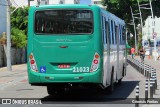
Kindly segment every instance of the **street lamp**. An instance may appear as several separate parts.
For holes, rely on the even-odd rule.
[[[147,4],[143,4],[139,5],[139,8],[143,9],[147,9],[151,10],[152,22],[152,34],[153,36],[155,32],[154,31],[154,20],[153,11],[152,7],[151,0],[149,0],[149,3]],[[154,49],[155,55],[154,53],[155,62],[157,60],[156,57],[156,38],[154,36]],[[150,5],[150,8],[147,8],[143,6],[148,6],[146,5]]]
[[[137,0],[139,9],[141,22],[141,30],[143,27],[142,15],[139,3],[139,0]],[[142,38],[143,36],[143,29],[142,31]]]
[[[136,32],[136,28],[134,18],[133,14],[132,7],[130,6],[132,17],[133,22],[132,22],[134,26],[135,38],[135,51],[138,52],[137,45],[137,39],[136,34],[137,36]]]
[[[7,26],[6,30],[7,28],[7,53],[6,51],[7,57],[7,69],[8,71],[12,71],[11,60],[11,37],[10,24],[10,7],[11,3],[10,0],[7,0],[7,5],[6,7],[7,11],[7,15],[6,17],[7,19],[6,18],[7,24],[6,28]]]

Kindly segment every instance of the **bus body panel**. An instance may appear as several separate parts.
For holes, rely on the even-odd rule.
[[[64,74],[66,75],[58,74],[44,74],[36,73],[32,71],[28,71],[30,72],[29,75],[30,75],[29,78],[29,82],[30,84],[35,83],[43,84],[44,83],[96,83],[100,84],[102,80],[101,77],[102,76],[100,71],[102,70],[100,69],[98,69],[97,72],[92,73],[88,73],[74,74]]]
[[[94,7],[90,8],[90,6],[80,6],[80,9],[86,9],[95,10],[93,11],[94,27],[94,33],[92,34],[78,35],[55,35],[57,34],[52,35],[50,34],[46,35],[42,35],[34,34],[34,30],[32,29],[34,26],[34,21],[30,21],[29,26],[29,30],[28,35],[29,33],[28,52],[28,56],[32,53],[34,56],[37,66],[38,70],[37,74],[30,69],[29,65],[28,68],[29,82],[32,83],[55,82],[86,82],[101,83],[102,81],[102,69],[99,69],[103,66],[102,63],[102,51],[101,53],[102,48],[98,48],[102,45],[99,31],[96,29],[100,29],[100,25],[98,24],[100,21],[99,16],[95,15],[100,12],[98,7]],[[95,53],[98,53],[101,59],[99,63],[99,65],[98,70],[92,73],[93,72],[74,72],[74,67],[87,67],[91,68],[92,61],[94,57]],[[35,12],[39,10],[48,9],[58,9],[62,7],[60,6],[50,6],[46,8],[45,9],[45,5],[44,8],[37,7],[32,7],[29,17],[29,19],[34,17]],[[69,64],[71,68],[58,68],[59,63],[60,64]],[[76,8],[77,10],[77,6],[63,6],[63,8],[75,9]],[[40,72],[42,67],[45,67],[45,72],[42,73]],[[32,79],[33,77],[37,78],[35,77],[38,76],[40,80],[36,79],[36,80]],[[81,77],[84,79],[80,80],[75,79]],[[31,63],[28,60],[28,65]],[[68,48],[63,48],[63,46],[65,46]],[[47,78],[51,78],[50,80],[47,80]],[[53,80],[51,79],[56,78]]]
[[[94,83],[102,85],[106,87],[110,85],[111,77],[111,73],[114,68],[114,81],[118,80],[123,78],[122,73],[124,62],[125,64],[124,57],[124,46],[119,43],[118,44],[119,34],[116,35],[113,31],[114,39],[117,35],[117,41],[118,45],[113,43],[109,42],[110,37],[107,37],[108,41],[104,47],[103,40],[103,34],[101,30],[104,26],[102,26],[102,13],[105,17],[109,17],[106,19],[109,24],[109,27],[111,27],[110,21],[113,20],[124,26],[124,23],[114,15],[101,9],[97,6],[79,5],[51,5],[49,6],[31,7],[29,12],[28,35],[28,71],[29,83],[32,84],[37,83],[41,84],[46,83]],[[71,35],[67,34],[68,35],[46,34],[36,34],[34,30],[35,22],[34,16],[36,11],[47,10],[52,10],[61,9],[72,9],[70,10],[79,9],[85,9],[93,11],[93,33],[80,35],[78,34]],[[98,69],[93,72],[74,72],[74,69],[79,68],[88,67],[90,71],[92,63],[96,52],[100,57]],[[31,68],[29,58],[32,53],[37,65],[38,72],[34,72]],[[69,65],[69,68],[59,68],[59,65]],[[45,72],[41,72],[42,68],[45,68]],[[111,36],[111,29],[109,34]]]
[[[123,78],[123,67],[125,64],[126,63],[124,59],[125,59],[125,44],[122,44],[122,26],[125,26],[124,22],[121,20],[117,18],[113,15],[103,10],[101,12],[102,21],[101,19],[102,29],[101,27],[103,34],[102,32],[102,37],[107,40],[103,40],[104,47],[103,54],[103,60],[104,58],[103,65],[104,72],[103,79],[103,85],[105,86],[110,85],[111,80],[112,70],[114,71],[114,77],[113,81],[115,81],[119,80]],[[115,26],[113,26],[113,31],[111,26],[115,23]],[[114,43],[113,41],[109,41],[113,39],[114,39]],[[107,23],[107,25],[102,24],[104,23]],[[106,35],[104,38],[103,35]],[[112,20],[112,24],[111,22]],[[108,25],[110,26],[107,26]]]

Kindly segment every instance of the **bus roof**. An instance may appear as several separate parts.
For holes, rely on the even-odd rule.
[[[112,19],[117,22],[121,24],[125,25],[125,21],[113,14],[108,11],[103,9],[102,7],[101,10],[104,14],[105,12],[109,18],[110,19]]]
[[[31,9],[32,7],[36,7],[37,9],[40,8],[40,9],[47,9],[47,8],[90,8],[94,6],[94,7],[100,7],[95,5],[84,5],[84,4],[52,4],[52,5],[39,5],[39,6],[37,5],[37,6],[31,6]],[[37,8],[37,7],[39,7]]]
[[[69,8],[70,9],[77,8],[75,9],[80,8],[93,9],[91,10],[97,9],[101,10],[102,13],[107,14],[107,18],[108,17],[113,20],[121,24],[125,25],[125,24],[124,20],[120,19],[120,18],[113,14],[108,11],[107,11],[100,7],[96,5],[91,5],[77,4],[57,4],[53,5],[54,4],[50,5],[43,5],[35,6],[31,6],[30,9],[38,10],[45,9],[58,8],[56,9],[65,8]]]

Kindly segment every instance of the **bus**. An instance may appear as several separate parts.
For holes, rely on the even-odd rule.
[[[154,51],[154,46],[156,46],[156,50],[158,53],[160,46],[160,40],[158,37],[155,41],[157,42],[155,44],[154,39],[150,39],[150,41],[146,40],[144,40],[142,41],[142,45],[144,48],[146,52],[145,51],[145,55],[152,55],[152,51]]]
[[[77,4],[75,5],[54,5],[34,6],[30,7],[29,11],[28,22],[28,53],[27,51],[28,59],[27,65],[28,73],[28,80],[31,85],[42,86],[46,86],[48,94],[60,93],[64,92],[65,88],[69,88],[81,86],[85,87],[87,86],[92,87],[97,86],[101,88],[103,92],[107,92],[112,93],[114,88],[114,83],[121,84],[122,79],[126,73],[126,62],[125,31],[125,22],[121,19],[109,12],[104,10],[98,6],[92,5],[83,5]]]
[[[142,42],[142,46],[145,47],[149,47],[149,41],[147,40],[143,40]]]

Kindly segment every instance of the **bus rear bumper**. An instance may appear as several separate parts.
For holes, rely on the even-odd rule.
[[[39,84],[39,85],[41,84],[42,85],[54,83],[94,83],[98,84],[102,83],[102,72],[101,74],[100,70],[96,70],[98,71],[90,73],[74,74],[46,74],[38,73],[30,71],[29,74],[29,83],[32,84]]]

